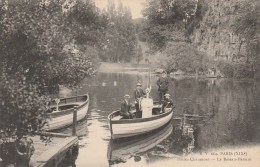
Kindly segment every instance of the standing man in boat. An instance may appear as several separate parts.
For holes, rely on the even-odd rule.
[[[129,112],[131,108],[131,105],[129,101],[130,97],[131,96],[127,94],[124,96],[124,100],[121,104],[121,106],[120,115],[124,117],[121,119],[133,119],[133,117],[131,113]]]
[[[135,101],[136,115],[139,119],[140,118],[142,117],[141,114],[142,114],[140,110],[140,102],[143,97],[144,97],[145,93],[141,87],[142,86],[141,83],[138,82],[136,86],[136,90],[134,92]]]
[[[171,94],[167,93],[163,96],[165,96],[162,107],[162,112],[165,112],[165,108],[170,108],[174,106],[172,99],[171,100],[170,95]]]
[[[159,100],[161,104],[164,99],[164,96],[167,92],[168,90],[169,82],[168,80],[166,71],[165,70],[162,74],[162,76],[157,80],[157,84],[159,93]]]

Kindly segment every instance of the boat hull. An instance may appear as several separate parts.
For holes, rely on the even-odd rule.
[[[111,135],[112,139],[122,138],[127,137],[134,136],[142,134],[147,133],[154,130],[159,128],[168,123],[171,119],[173,114],[173,110],[170,111],[159,115],[146,118],[141,118],[122,120],[117,120],[115,121],[110,119],[109,121],[110,123],[110,127]]]
[[[73,124],[73,109],[69,109],[69,110],[64,111],[65,114],[62,113],[57,116],[57,114],[50,114],[49,117],[51,117],[47,119],[47,123],[44,127],[43,130],[47,131],[51,131],[55,130],[60,129]],[[87,96],[87,101],[80,103],[78,107],[77,108],[77,121],[79,121],[83,119],[86,115],[88,111],[89,105],[89,96]]]
[[[130,157],[134,154],[138,154],[146,151],[151,149],[168,137],[172,132],[173,128],[171,124],[169,123],[164,126],[160,128],[143,135],[131,138],[127,138],[127,140],[125,140],[121,141],[120,139],[116,140],[110,140],[108,152],[108,158],[110,161],[114,161],[119,160],[126,157]]]

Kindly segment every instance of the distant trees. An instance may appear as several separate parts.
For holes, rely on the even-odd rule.
[[[137,61],[138,64],[143,58],[143,55],[141,46],[139,44],[136,55]]]
[[[80,1],[62,1],[58,0],[46,1],[39,0],[31,1],[9,1],[7,0],[0,4],[0,78],[0,132],[7,136],[21,134],[26,134],[40,129],[43,125],[46,112],[46,103],[49,94],[54,92],[58,88],[58,84],[70,86],[75,86],[83,79],[94,74],[98,53],[97,49],[100,45],[99,36],[99,31],[103,31],[103,24],[100,22],[101,18],[92,2],[88,0],[84,3]]]
[[[148,23],[144,29],[146,32],[148,37],[148,41],[151,45],[151,49],[156,50],[163,50],[169,40],[176,40],[174,36],[176,34],[180,31],[187,37],[183,40],[188,40],[188,36],[198,24],[202,17],[203,13],[206,9],[206,6],[202,2],[202,0],[197,0],[199,1],[193,0],[147,0],[143,11],[143,15],[148,19]],[[176,33],[172,35],[172,33]]]
[[[147,35],[141,35],[142,39],[146,39],[150,46],[150,49],[154,52],[160,52],[159,54],[164,56],[159,57],[162,59],[157,61],[161,66],[169,71],[173,71],[179,69],[183,70],[187,72],[196,71],[200,68],[202,68],[202,58],[196,47],[192,45],[189,36],[193,30],[198,24],[201,19],[202,19],[203,11],[206,10],[206,6],[202,2],[202,0],[147,0],[143,11],[143,15],[147,18],[147,22],[142,27],[142,32]]]
[[[135,32],[136,30],[136,35],[138,36],[138,40],[142,42],[146,42],[148,40],[148,36],[146,35],[148,35],[145,29],[146,29],[147,25],[148,24],[146,19],[144,18],[138,18],[134,20],[136,29]]]
[[[135,56],[136,50],[136,44],[137,42],[135,32],[135,26],[132,19],[131,12],[129,8],[123,6],[121,2],[120,1],[116,8],[116,6],[113,0],[109,0],[109,2],[107,8],[102,12],[103,14],[106,18],[108,24],[107,25],[105,36],[106,45],[103,47],[101,59],[105,61],[114,62],[128,62],[132,59],[131,58]]]
[[[166,66],[165,64],[165,69],[167,69],[169,71],[175,71],[179,69],[186,72],[193,73],[198,72],[196,71],[203,68],[202,59],[203,59],[202,54],[197,51],[196,46],[195,48],[192,44],[188,44],[184,42],[180,42],[174,43],[176,42],[170,42],[172,43],[168,43],[166,48],[163,54],[167,56],[167,60],[164,62],[167,62]]]
[[[139,27],[139,37],[149,43],[151,49],[154,53],[159,52],[165,57],[165,62],[161,61],[164,67],[168,69],[175,70],[178,64],[178,69],[190,69],[190,67],[202,68],[214,66],[228,77],[244,78],[245,77],[256,77],[256,72],[260,63],[259,60],[259,38],[257,37],[259,24],[258,12],[260,7],[260,2],[256,0],[248,1],[242,0],[223,2],[225,1],[185,0],[147,0],[142,14],[147,18],[147,22]],[[228,32],[238,37],[233,45],[238,45],[237,49],[230,45],[230,52],[238,53],[238,58],[240,55],[240,49],[243,48],[243,60],[242,58],[235,62],[228,60],[218,60],[216,61],[212,60],[204,62],[201,58],[201,53],[196,50],[197,46],[193,45],[194,36],[198,37],[202,43],[197,43],[201,48],[210,49],[208,39],[217,39],[223,41],[212,41],[215,43],[228,44],[227,40],[220,37],[220,34],[224,34]],[[193,33],[196,28],[197,33],[204,32],[202,36],[197,36]],[[190,63],[181,63],[182,67],[179,62],[184,62],[188,57],[191,59]],[[192,61],[194,57],[197,60],[202,60],[199,67],[196,61]],[[215,30],[219,33],[210,33],[211,30]],[[188,47],[182,47],[185,42]],[[192,53],[188,51],[187,48],[191,49]],[[221,15],[220,15],[221,11],[225,12]],[[145,32],[141,34],[140,32]]]

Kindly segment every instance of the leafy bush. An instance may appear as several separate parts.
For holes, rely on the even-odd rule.
[[[203,57],[192,44],[188,44],[185,42],[169,42],[165,50],[157,59],[157,63],[163,68],[170,72],[175,71],[179,69],[185,72],[191,73],[195,73],[197,71],[195,70],[203,69],[203,64],[202,66],[203,58]]]
[[[247,63],[242,64],[242,63],[233,64],[221,61],[220,63],[219,61],[217,66],[220,71],[225,77],[232,78],[253,78],[254,76],[254,72],[252,68],[252,65],[246,64]]]
[[[220,71],[222,75],[223,73],[224,77],[233,77],[234,75],[234,70],[232,64],[227,63],[223,61],[219,61],[221,62],[217,62],[217,67]]]
[[[5,136],[32,133],[41,129],[45,122],[47,108],[46,103],[49,99],[48,95],[58,89],[58,85],[75,86],[83,79],[94,74],[96,65],[98,54],[96,47],[99,43],[92,38],[86,38],[82,42],[77,39],[80,33],[86,36],[91,36],[94,30],[99,32],[100,26],[96,21],[89,26],[81,19],[83,16],[95,20],[98,14],[95,8],[89,0],[84,3],[77,1],[66,2],[57,0],[49,1],[36,0],[33,2],[25,0],[1,4],[0,23],[0,78],[0,131]],[[68,7],[73,5],[77,6],[78,2],[82,8],[81,10],[88,9],[88,11],[74,12],[77,8]],[[85,28],[92,31],[85,31]],[[67,6],[65,11],[64,5]]]
[[[235,68],[234,77],[237,78],[253,78],[254,76],[254,71],[252,70],[252,66],[251,66],[247,64],[236,64]]]
[[[173,34],[178,30],[182,32],[180,33],[185,35],[185,37],[189,36],[193,31],[199,24],[202,19],[204,14],[207,9],[207,6],[204,0],[200,0],[196,1],[192,0],[167,0],[169,1],[161,0],[151,0],[147,1],[142,12],[145,17],[147,18],[148,22],[144,29],[147,35],[148,41],[151,46],[151,49],[156,50],[160,50],[160,51],[164,50],[166,46],[168,41],[175,40],[178,38],[179,34]],[[185,41],[189,41],[187,38]]]

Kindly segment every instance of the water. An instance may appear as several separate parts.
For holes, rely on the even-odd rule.
[[[124,95],[127,94],[133,95],[136,83],[140,80],[145,89],[149,77],[145,74],[133,73],[134,74],[120,73],[99,73],[97,76],[86,80],[82,83],[82,87],[72,94],[83,94],[88,92],[90,96],[90,108],[86,120],[80,122],[78,127],[77,132],[80,137],[80,146],[79,155],[76,164],[78,167],[89,166],[93,166],[97,167],[113,165],[118,166],[151,163],[188,154],[192,152],[199,152],[203,150],[244,146],[258,145],[260,142],[260,124],[259,113],[260,107],[258,103],[260,102],[260,82],[239,81],[228,79],[182,79],[178,80],[172,79],[169,87],[169,91],[176,106],[174,114],[175,118],[170,124],[156,132],[123,141],[110,141],[110,134],[107,119],[108,114],[119,108]],[[157,88],[155,84],[157,77],[153,75],[152,80],[152,95],[155,100],[158,99],[157,92]],[[185,126],[181,126],[181,122],[182,114],[200,115],[193,119],[186,119]],[[65,133],[70,133],[71,129],[68,128],[61,131]]]

